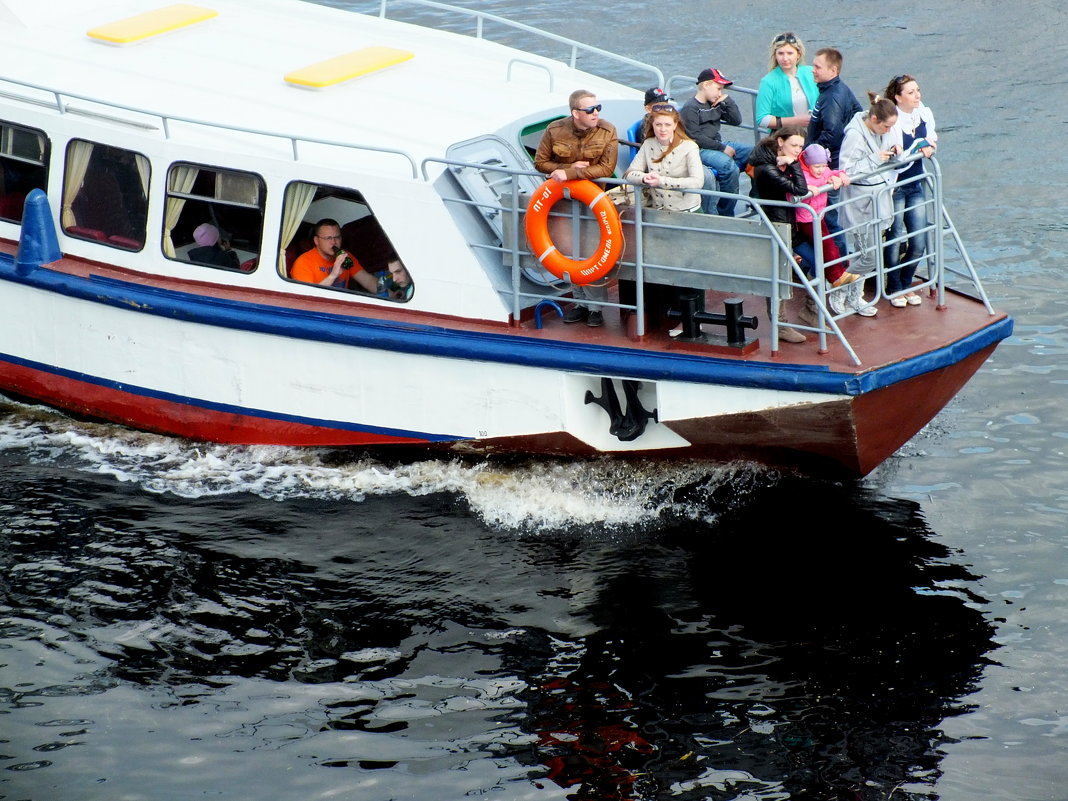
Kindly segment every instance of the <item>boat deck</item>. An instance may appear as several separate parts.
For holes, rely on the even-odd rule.
[[[616,309],[606,310],[604,327],[591,328],[583,324],[565,324],[553,312],[543,315],[543,330],[537,330],[533,321],[523,322],[522,331],[527,335],[613,346],[626,342],[629,347],[695,354],[757,362],[772,362],[822,366],[837,372],[863,373],[873,368],[905,360],[935,350],[1005,318],[1005,314],[990,315],[981,303],[962,294],[947,291],[945,306],[939,308],[933,293],[923,292],[923,305],[916,307],[895,308],[884,300],[878,304],[876,317],[848,316],[837,323],[862,361],[862,365],[855,365],[840,340],[829,334],[826,339],[826,350],[821,353],[816,331],[805,330],[806,343],[792,344],[780,341],[778,352],[771,351],[771,328],[765,298],[751,295],[740,296],[708,291],[704,305],[709,312],[722,312],[724,299],[741,296],[744,314],[757,317],[757,328],[746,332],[749,337],[757,340],[755,349],[741,349],[710,342],[691,342],[669,337],[667,332],[678,322],[665,320],[658,326],[639,339],[630,334]],[[795,328],[803,327],[797,315],[804,303],[800,296],[785,302],[788,324]],[[725,332],[724,327],[705,324],[705,333]]]

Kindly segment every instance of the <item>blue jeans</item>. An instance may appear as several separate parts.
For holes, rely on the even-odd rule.
[[[917,181],[898,188],[893,191],[894,213],[893,221],[887,237],[893,240],[907,233],[916,235],[908,236],[905,260],[898,269],[891,270],[890,267],[898,267],[900,244],[894,244],[885,249],[884,254],[886,271],[887,293],[891,294],[907,289],[911,286],[916,269],[926,250],[926,234],[914,234],[927,226],[927,207],[925,203],[926,195],[923,181]]]
[[[846,240],[838,220],[838,208],[831,208],[840,202],[840,190],[833,189],[828,191],[827,210],[824,215],[824,220],[830,233],[834,235],[834,241],[841,255],[849,253],[846,244]]]
[[[708,214],[717,214],[717,198],[711,196],[703,195],[701,198],[701,212]],[[704,169],[705,180],[702,189],[713,191],[717,190],[717,175],[712,169],[706,166]]]
[[[724,141],[724,145],[732,147],[735,151],[733,159],[723,151],[701,148],[700,155],[702,163],[716,174],[718,191],[734,194],[738,194],[740,169],[744,169],[753,146],[733,142]],[[716,205],[717,213],[723,216],[734,216],[736,200],[721,197]]]

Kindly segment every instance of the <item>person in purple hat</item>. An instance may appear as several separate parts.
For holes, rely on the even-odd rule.
[[[194,230],[193,237],[197,247],[190,249],[188,256],[189,260],[195,263],[210,266],[238,269],[240,265],[239,257],[231,248],[228,238],[214,225],[210,223],[203,223]]]
[[[748,161],[752,146],[732,141],[723,141],[720,130],[720,124],[739,125],[743,120],[736,102],[726,94],[725,89],[733,84],[716,68],[705,68],[697,77],[697,90],[695,96],[685,103],[680,113],[686,132],[699,145],[702,163],[715,172],[718,191],[737,194],[739,190],[739,174]],[[724,216],[734,216],[736,200],[728,198],[720,198],[715,208],[717,213]],[[702,207],[706,212],[712,209]]]

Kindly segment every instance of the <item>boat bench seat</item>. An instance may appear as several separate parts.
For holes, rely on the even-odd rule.
[[[108,238],[106,233],[102,230],[78,225],[74,225],[64,229],[67,234],[76,237],[103,242],[106,242]]]
[[[0,218],[11,220],[21,220],[25,201],[25,194],[21,193],[11,193],[0,197]]]
[[[130,237],[119,235],[111,235],[106,238],[108,243],[125,249],[136,250],[140,250],[143,246],[143,242],[139,240]]]

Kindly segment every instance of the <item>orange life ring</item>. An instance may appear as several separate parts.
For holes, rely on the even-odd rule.
[[[539,186],[528,204],[525,217],[525,232],[535,258],[553,275],[577,285],[585,285],[602,278],[614,267],[623,251],[624,245],[620,220],[617,209],[602,187],[588,180],[576,180],[561,182],[549,179]],[[600,241],[594,254],[583,260],[569,258],[558,251],[552,241],[548,229],[549,213],[554,204],[564,197],[565,189],[569,190],[571,197],[586,204],[592,211],[600,232]]]

